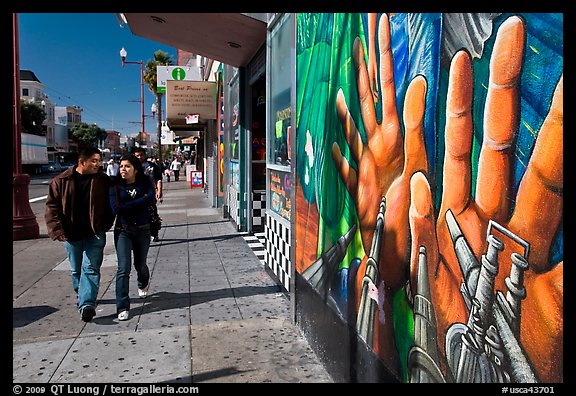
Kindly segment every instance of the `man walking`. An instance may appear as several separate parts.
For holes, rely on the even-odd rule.
[[[113,160],[115,159],[110,159],[108,162],[108,164],[106,170],[106,174],[111,177],[117,176],[119,171],[119,165]]]
[[[170,166],[170,168],[174,173],[174,177],[175,181],[179,181],[179,175],[181,167],[181,162],[176,158],[174,158]]]
[[[101,153],[97,148],[91,147],[80,150],[78,163],[53,178],[49,186],[48,198],[46,202],[45,217],[48,233],[51,239],[64,242],[64,246],[70,263],[72,286],[77,295],[77,306],[82,320],[89,323],[96,314],[95,308],[100,284],[100,270],[103,259],[103,253],[106,242],[106,233],[111,227],[113,223],[113,216],[109,200],[110,178],[100,169]]]
[[[153,180],[154,184],[156,188],[156,202],[162,202],[163,191],[162,190],[163,186],[162,181],[162,172],[159,166],[153,162],[147,160],[146,149],[139,147],[134,150],[134,155],[139,159],[143,166],[144,173],[149,175]],[[159,227],[151,225],[151,229],[150,229],[153,242],[159,242]],[[157,207],[156,203],[152,204],[152,209],[155,216],[158,216]]]

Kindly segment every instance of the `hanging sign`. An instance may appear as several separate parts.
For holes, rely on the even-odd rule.
[[[191,115],[196,115],[202,119],[217,119],[217,101],[216,82],[192,81],[177,81],[167,80],[166,107],[166,114],[169,124],[175,124],[186,125],[187,118]]]
[[[193,68],[189,66],[164,66],[156,66],[157,78],[157,92],[164,94],[166,93],[167,80],[184,81],[196,81],[200,80],[199,75],[197,68]]]

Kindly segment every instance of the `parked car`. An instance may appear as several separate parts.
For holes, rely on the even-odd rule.
[[[52,161],[45,164],[41,165],[41,169],[43,173],[48,172],[52,173],[53,172],[62,172],[63,168],[61,164],[57,162]]]
[[[72,167],[76,165],[76,163],[70,162],[63,162],[65,163],[61,163],[62,171],[63,171],[69,168],[70,167]]]

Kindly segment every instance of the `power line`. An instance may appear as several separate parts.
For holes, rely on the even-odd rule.
[[[110,119],[104,116],[93,110],[89,107],[68,95],[62,92],[43,83],[45,91],[53,92],[57,95],[53,97],[60,100],[65,102],[61,105],[79,106],[90,115],[95,119],[101,121],[106,124],[113,125],[115,130],[127,130],[134,129],[133,125],[119,126],[116,124],[132,124],[133,121],[126,120]],[[65,103],[67,99],[69,102]],[[55,102],[54,105],[58,105]]]

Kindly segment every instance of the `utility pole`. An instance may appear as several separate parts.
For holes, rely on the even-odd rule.
[[[141,127],[140,144],[142,141],[142,139],[145,134],[145,124],[144,101],[144,80],[143,61],[126,61],[127,52],[124,47],[120,50],[120,54],[122,62],[122,68],[127,64],[138,64],[140,67],[141,92],[141,98],[139,102],[141,103]],[[136,99],[132,101],[137,101]]]

